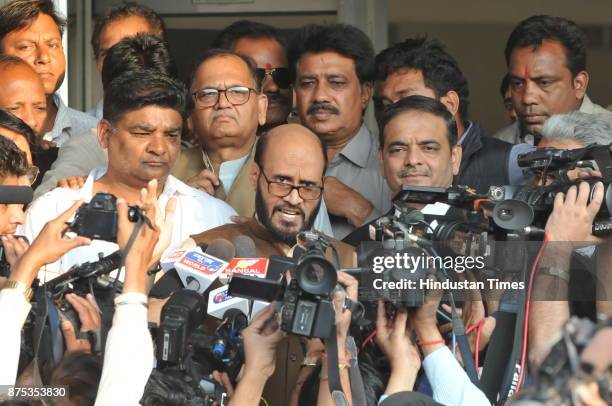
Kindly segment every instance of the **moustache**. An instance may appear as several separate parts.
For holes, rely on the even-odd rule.
[[[297,211],[302,218],[303,219],[305,218],[305,214],[303,210],[298,207],[289,205],[278,205],[273,208],[273,213],[277,211],[286,210]]]
[[[307,114],[312,114],[319,110],[326,110],[332,113],[333,114],[339,115],[340,113],[339,109],[331,104],[329,103],[314,103],[307,109]]]
[[[430,174],[426,171],[419,171],[412,169],[407,168],[409,169],[403,169],[398,173],[398,177],[403,178],[413,176],[429,176]]]
[[[530,106],[526,106],[524,113],[520,115],[545,115],[545,112],[540,112],[539,109],[534,108],[533,106],[529,105]]]

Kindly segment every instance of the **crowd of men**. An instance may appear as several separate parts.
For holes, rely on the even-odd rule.
[[[240,20],[220,31],[210,48],[195,54],[189,81],[182,83],[167,45],[165,22],[152,8],[136,3],[122,3],[97,17],[91,42],[104,93],[95,110],[83,113],[66,106],[57,92],[64,80],[66,64],[62,42],[66,22],[50,0],[11,0],[0,9],[0,186],[32,186],[35,198],[29,205],[0,203],[0,235],[10,273],[0,278],[0,385],[67,386],[71,392],[61,405],[138,405],[155,364],[153,342],[148,327],[159,323],[164,304],[183,286],[177,275],[150,272],[160,260],[178,248],[201,247],[246,236],[254,243],[254,257],[293,256],[299,233],[314,230],[334,244],[325,253],[342,268],[356,268],[359,244],[370,239],[369,226],[394,213],[393,199],[407,186],[437,187],[468,186],[473,193],[486,194],[491,186],[529,184],[535,180],[518,165],[518,156],[547,146],[565,150],[612,143],[612,113],[594,103],[589,97],[586,34],[571,20],[549,15],[532,16],[516,24],[504,49],[507,69],[500,90],[509,126],[489,135],[470,114],[469,84],[458,63],[439,40],[429,37],[408,38],[376,54],[367,35],[349,24],[309,25],[298,29],[293,38],[284,38],[276,28],[254,21]],[[439,320],[448,302],[433,294],[419,308],[389,310],[379,302],[373,329],[365,330],[356,315],[360,278],[339,270],[333,298],[336,317],[333,339],[299,339],[280,330],[277,309],[272,305],[257,314],[242,334],[245,363],[237,380],[218,370],[212,377],[230,395],[230,405],[482,405],[496,403],[472,374],[464,352],[456,350],[454,334]],[[535,300],[526,306],[528,323],[517,385],[527,387],[573,315],[605,323],[612,311],[606,292],[612,285],[612,244],[604,237],[594,237],[591,226],[605,198],[612,205],[609,185],[582,182],[557,195],[544,229],[546,246],[540,251],[530,285],[535,292],[555,286],[555,300]],[[64,356],[44,368],[20,363],[21,330],[31,309],[32,284],[48,282],[76,266],[121,250],[124,269],[112,274],[123,283],[108,336],[87,340],[87,332],[100,331],[104,310],[94,296],[65,295],[80,320],[80,332],[68,321],[59,321],[65,344]],[[500,347],[487,351],[494,334],[504,335],[499,297],[492,301],[484,298],[458,302],[470,349],[482,366]],[[116,243],[72,235],[67,225],[81,204],[89,202],[99,192],[116,196],[119,215]],[[576,392],[583,405],[606,405],[599,378],[608,373],[612,357],[604,344],[582,357],[590,372]],[[601,167],[567,172],[570,180],[602,177]],[[128,220],[128,206],[139,206],[145,222],[136,226]],[[327,373],[332,351],[338,359],[338,383]],[[377,128],[368,128],[363,120],[372,100]],[[577,303],[569,298],[579,285],[590,297]],[[592,279],[577,273],[574,261],[586,263]],[[104,356],[93,349],[104,341]]]

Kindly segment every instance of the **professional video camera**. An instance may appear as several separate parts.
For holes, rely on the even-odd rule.
[[[567,322],[562,331],[562,337],[552,348],[540,366],[533,371],[533,382],[521,390],[516,397],[512,399],[511,404],[516,406],[559,405],[583,405],[578,394],[580,386],[595,382],[599,388],[599,395],[602,400],[602,404],[612,404],[612,394],[610,390],[610,370],[604,372],[602,376],[592,376],[592,366],[581,361],[580,356],[583,350],[590,345],[595,334],[603,328],[609,328],[609,321],[607,327],[604,322],[598,325],[586,319],[581,319],[574,317]]]
[[[605,189],[604,200],[593,224],[592,231],[595,236],[604,236],[612,234],[612,189],[610,185],[612,181],[612,145],[598,145],[594,144],[583,148],[571,150],[562,150],[551,148],[540,149],[526,154],[518,155],[519,166],[526,168],[527,172],[536,176],[542,186],[492,186],[487,196],[496,203],[493,219],[498,226],[510,230],[519,230],[529,226],[533,226],[543,229],[549,214],[552,210],[555,195],[560,192],[566,192],[571,186],[579,184],[582,180],[578,179],[573,181],[568,178],[568,172],[577,168],[590,168],[600,171],[602,179],[592,179],[586,180],[592,188],[595,183],[602,181]]]
[[[74,232],[81,236],[112,242],[116,242],[118,221],[118,214],[115,195],[106,193],[97,193],[90,202],[82,205],[76,213],[70,227]],[[141,216],[140,209],[135,206],[129,206],[128,211],[128,219],[132,222],[137,222]]]
[[[185,404],[208,405],[203,401],[206,397],[220,405],[224,405],[227,397],[221,387],[207,377],[215,370],[226,372],[233,381],[237,375],[244,360],[241,332],[249,324],[246,315],[235,309],[231,309],[226,312],[220,325],[213,328],[205,324],[206,308],[206,298],[194,291],[185,289],[174,293],[162,309],[160,324],[155,333],[157,368],[147,384],[142,402],[146,405],[165,404],[175,396],[174,391],[169,389],[174,385],[188,386],[181,391],[187,399]]]
[[[234,275],[230,281],[228,293],[232,296],[265,301],[270,302],[278,300],[281,304],[281,329],[290,334],[308,337],[328,338],[335,323],[335,314],[332,301],[337,282],[337,265],[332,264],[325,256],[325,252],[328,247],[335,249],[328,238],[320,234],[312,232],[303,232],[297,235],[297,244],[303,251],[292,268],[290,282],[284,276],[278,281],[256,278],[240,275]],[[335,263],[339,262],[336,253]]]

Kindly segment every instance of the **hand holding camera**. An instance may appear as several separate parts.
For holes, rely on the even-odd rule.
[[[77,201],[67,210],[55,219],[47,223],[29,248],[23,255],[12,270],[10,279],[22,282],[27,286],[31,285],[40,267],[46,264],[51,263],[56,261],[67,252],[82,245],[88,245],[91,241],[90,239],[82,236],[78,236],[74,238],[70,238],[65,234],[70,229],[67,225],[68,220],[72,217],[82,204],[82,201]]]
[[[601,238],[593,236],[591,224],[598,213],[604,198],[604,188],[601,182],[596,183],[592,191],[588,183],[582,181],[577,189],[575,185],[568,189],[567,194],[561,193],[557,193],[554,200],[554,207],[552,212],[547,221],[545,230],[549,237],[549,241],[572,242],[591,242],[598,243],[603,241]]]
[[[15,267],[18,261],[21,257],[27,250],[29,248],[29,244],[26,238],[21,236],[12,235],[3,235],[1,239],[5,257],[7,262],[11,268]]]
[[[234,406],[259,405],[264,386],[268,378],[274,373],[276,362],[276,353],[278,345],[285,335],[281,330],[272,304],[259,313],[247,328],[242,331],[242,335],[245,355],[244,373],[234,392],[229,404]]]
[[[135,230],[136,225],[131,220],[129,215],[130,211],[126,201],[122,199],[117,200],[118,221],[117,234],[117,242],[121,251],[125,253],[127,247],[129,249],[124,259],[126,270],[123,292],[135,292],[146,293],[146,270],[151,262],[155,247],[160,237],[160,229],[157,222],[159,208],[157,202],[157,180],[151,180],[145,189],[141,189],[141,198],[139,202],[139,214],[142,218],[143,223],[140,227],[130,246],[130,238]]]
[[[66,354],[74,352],[86,352],[88,353],[92,351],[92,343],[87,339],[77,337],[76,328],[81,333],[86,333],[95,331],[100,329],[101,325],[101,318],[99,309],[95,299],[91,294],[87,294],[85,298],[75,294],[67,294],[64,299],[71,305],[71,309],[78,317],[78,321],[77,325],[68,319],[62,321],[61,328],[65,343],[66,349]]]
[[[385,392],[386,396],[398,392],[412,390],[419,370],[421,365],[421,360],[417,347],[412,343],[411,336],[412,332],[409,321],[407,309],[398,309],[393,320],[388,315],[383,301],[379,301],[378,306],[376,326],[376,342],[389,360],[391,369],[391,374]]]

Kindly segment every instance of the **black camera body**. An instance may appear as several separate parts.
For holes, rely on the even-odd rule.
[[[185,360],[189,338],[192,333],[204,320],[206,313],[206,304],[203,296],[192,290],[184,289],[173,294],[167,302],[162,308],[160,325],[157,331],[156,344],[156,356],[157,360],[167,363],[176,364],[182,364]]]
[[[403,309],[418,308],[425,303],[427,289],[420,288],[420,280],[426,279],[431,271],[422,266],[414,269],[407,269],[399,267],[387,267],[381,272],[374,272],[375,267],[374,258],[379,257],[395,256],[396,254],[416,257],[426,255],[425,251],[415,244],[401,240],[387,240],[383,241],[369,241],[361,243],[358,250],[358,262],[359,268],[347,272],[359,279],[359,290],[358,299],[364,306],[367,318],[375,321],[377,300],[383,300],[390,309]],[[403,286],[403,288],[388,288],[391,286]]]
[[[329,337],[332,327],[335,322],[335,314],[330,297],[309,294],[300,288],[298,281],[293,279],[285,289],[282,301],[281,314],[281,329],[291,334],[313,338],[314,337],[325,338]]]
[[[116,242],[117,236],[118,218],[118,214],[115,195],[107,193],[97,193],[90,202],[82,205],[76,213],[73,220],[70,224],[70,228],[77,234],[83,236],[93,239],[97,239],[112,242]],[[137,222],[141,216],[140,209],[135,206],[129,206],[128,211],[128,219],[132,222]]]
[[[149,379],[143,397],[143,404],[163,404],[170,403],[169,399],[174,399],[173,392],[178,390],[188,399],[192,399],[194,405],[212,405],[214,399],[220,406],[227,403],[227,395],[223,389],[208,377],[214,370],[227,372],[232,381],[236,378],[244,359],[241,332],[248,324],[247,316],[235,309],[228,310],[224,315],[223,322],[216,328],[214,334],[209,332],[205,323],[207,298],[192,290],[184,289],[174,292],[162,309],[161,321],[156,333],[155,341],[157,365],[156,369]]]
[[[327,259],[325,253],[326,249],[332,245],[331,241],[321,234],[310,232],[303,232],[298,235],[297,240],[301,253],[292,266],[288,258],[284,266],[291,274],[291,281],[287,285],[287,279],[282,275],[279,280],[263,279],[241,275],[233,275],[229,285],[228,294],[235,297],[241,297],[254,300],[273,301],[280,301],[281,329],[290,334],[313,338],[328,338],[335,323],[335,312],[333,306],[333,294],[336,287],[337,279],[336,266]]]
[[[593,223],[592,230],[593,234],[597,236],[612,235],[612,145],[600,145],[594,144],[583,148],[571,150],[563,150],[551,148],[540,149],[526,154],[519,154],[518,159],[519,166],[526,168],[526,172],[536,176],[540,179],[541,186],[532,185],[520,186],[491,186],[487,196],[496,203],[493,215],[493,220],[498,226],[510,230],[519,230],[531,225],[543,229],[550,213],[553,209],[555,195],[561,192],[566,193],[571,186],[577,186],[583,181],[579,180],[570,180],[567,175],[570,170],[587,167],[599,170],[602,175],[601,179],[587,179],[592,191],[597,182],[602,181],[604,185],[604,199],[599,211]],[[547,185],[548,179],[552,179],[552,183]]]

